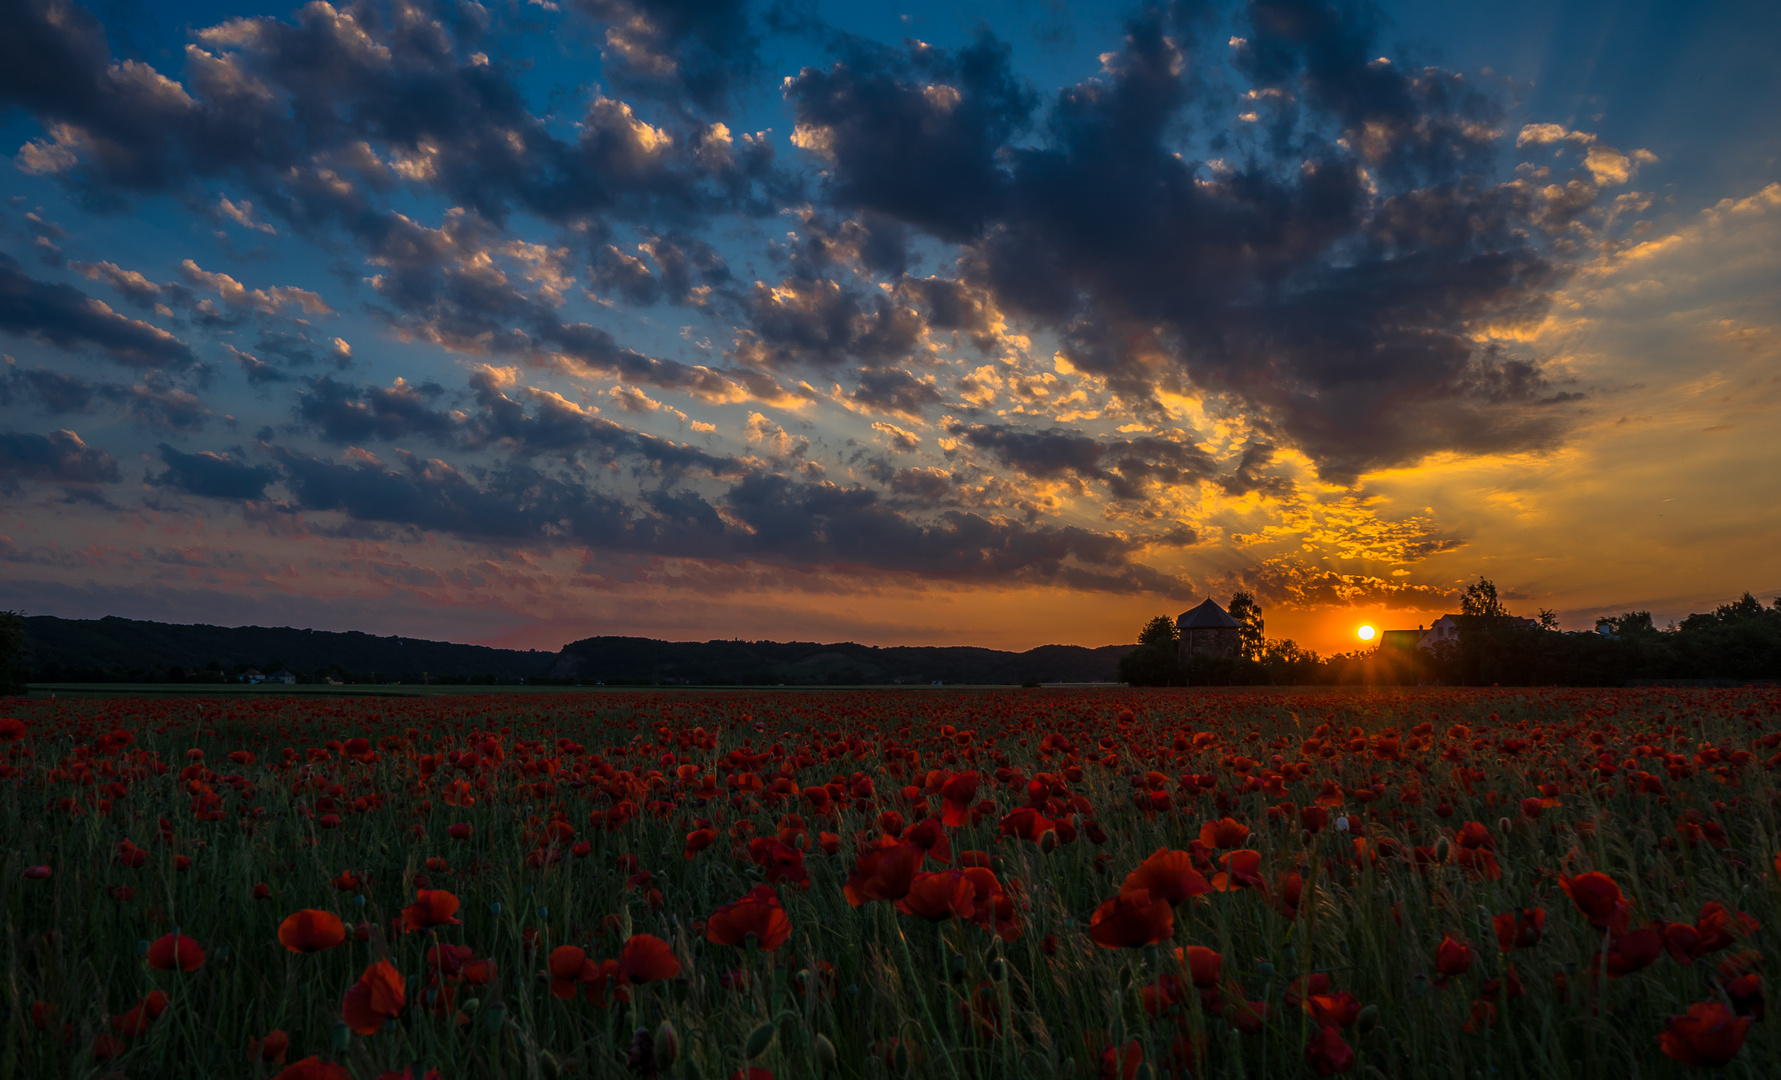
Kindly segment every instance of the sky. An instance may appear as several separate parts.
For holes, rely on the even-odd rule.
[[[1250,590],[1274,635],[1327,654],[1356,647],[1355,627],[1429,624],[1482,575],[1523,615],[1549,608],[1568,629],[1632,609],[1666,621],[1781,585],[1781,75],[1767,47],[1781,36],[1781,8],[1762,2],[1173,3],[509,0],[360,4],[0,0],[0,606],[33,614],[310,627],[548,649],[593,634],[1024,647],[1129,642],[1146,619]]]

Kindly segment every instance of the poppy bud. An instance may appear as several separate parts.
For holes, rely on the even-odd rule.
[[[1437,861],[1444,863],[1448,860],[1451,848],[1449,842],[1446,838],[1442,838],[1436,845],[1436,853]]]
[[[892,1061],[894,1074],[903,1075],[907,1074],[909,1067],[909,1056],[905,1045],[899,1041],[893,1050]]]
[[[745,1057],[750,1060],[757,1058],[767,1050],[774,1040],[775,1031],[773,1024],[769,1022],[759,1026],[750,1034],[745,1045]]]
[[[1364,1035],[1369,1033],[1379,1025],[1380,1013],[1377,1004],[1369,1004],[1362,1009],[1358,1017],[1359,1031]]]
[[[816,1034],[813,1043],[813,1050],[820,1069],[825,1074],[834,1070],[838,1061],[836,1049],[830,1040],[824,1034]]]
[[[673,1065],[678,1056],[679,1036],[669,1020],[664,1019],[654,1033],[653,1062],[658,1069],[666,1070]]]
[[[497,1032],[504,1026],[506,1009],[503,1004],[496,1002],[489,1006],[484,1015],[485,1025],[491,1032]]]
[[[332,1026],[332,1043],[336,1051],[344,1052],[349,1048],[352,1034],[351,1030],[343,1020],[336,1020]]]
[[[1511,827],[1511,823],[1509,818],[1505,816],[1499,819],[1498,826],[1498,830],[1505,832],[1509,831]]]

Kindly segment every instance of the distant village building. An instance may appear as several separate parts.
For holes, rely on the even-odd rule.
[[[1420,626],[1415,630],[1385,630],[1380,633],[1379,648],[1386,649],[1408,650],[1413,647],[1425,650],[1431,650],[1445,643],[1457,646],[1459,639],[1462,614],[1449,613],[1442,616],[1425,629]],[[1524,617],[1507,617],[1506,624],[1521,628],[1533,628],[1539,625],[1536,620]]]
[[[285,669],[281,669],[266,677],[264,681],[268,683],[275,683],[287,685],[295,685],[297,680],[293,673]]]
[[[1184,664],[1195,654],[1215,658],[1235,658],[1240,652],[1240,627],[1236,620],[1213,600],[1209,598],[1199,606],[1181,614],[1176,621],[1179,638],[1179,661]]]
[[[249,667],[239,675],[239,680],[246,683],[257,684],[263,682],[265,677],[258,669]]]

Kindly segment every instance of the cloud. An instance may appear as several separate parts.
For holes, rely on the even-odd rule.
[[[104,451],[90,447],[73,431],[57,430],[45,435],[0,430],[0,484],[15,492],[22,480],[47,483],[86,485],[116,482],[121,478],[116,461]]]
[[[907,452],[915,450],[920,444],[920,437],[909,431],[888,423],[880,422],[874,422],[872,428],[884,435],[890,440],[893,449],[900,452]]]
[[[267,17],[237,18],[196,31],[177,80],[138,60],[113,60],[103,26],[85,9],[64,0],[19,0],[0,49],[0,101],[30,110],[46,131],[19,151],[18,163],[28,171],[60,178],[95,201],[116,203],[135,193],[191,190],[197,178],[229,179],[247,191],[220,212],[257,229],[265,224],[246,207],[289,221],[301,232],[332,223],[356,230],[375,222],[386,196],[408,185],[426,186],[494,221],[516,207],[564,223],[599,215],[682,218],[714,209],[763,208],[762,194],[782,188],[767,141],[685,118],[674,132],[649,125],[626,103],[596,95],[571,139],[558,138],[547,119],[527,110],[521,75],[477,48],[491,15],[485,8],[463,8],[447,19],[420,5],[398,5],[385,20],[316,0],[299,8],[290,21]],[[673,84],[689,95],[716,94],[750,52],[739,5],[702,3],[635,7],[618,1],[591,6],[623,21],[609,51],[609,76],[644,75],[643,50],[691,50],[673,61]]]
[[[149,478],[151,483],[200,497],[229,500],[257,500],[263,498],[266,486],[276,478],[277,471],[266,465],[248,466],[230,455],[209,451],[186,454],[164,443],[158,447],[166,470]]]
[[[971,424],[954,420],[945,429],[973,447],[984,450],[1002,464],[1038,479],[1070,478],[1104,484],[1113,499],[1143,500],[1153,486],[1182,487],[1211,477],[1216,469],[1209,455],[1192,444],[1154,437],[1107,441],[1066,429],[1026,430],[1000,424]]]
[[[85,345],[94,346],[115,362],[134,367],[186,366],[197,360],[188,344],[152,324],[119,315],[107,305],[70,286],[46,282],[28,277],[13,258],[0,252],[0,330],[19,336],[37,339],[70,351]]]

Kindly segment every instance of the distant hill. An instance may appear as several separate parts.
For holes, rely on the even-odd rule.
[[[403,637],[282,628],[168,624],[111,617],[87,621],[35,615],[24,619],[28,678],[36,682],[162,682],[231,680],[250,667],[267,675],[284,668],[309,683],[332,676],[346,681],[515,683],[523,681],[627,685],[685,685],[1000,684],[1116,681],[1118,660],[1134,646],[1085,647],[1053,644],[1018,653],[975,647],[877,647],[846,643],[708,641],[672,642],[636,637],[597,636],[568,644],[558,653],[512,650]]]
[[[251,667],[269,675],[282,667],[312,682],[331,674],[346,681],[419,681],[423,678],[515,682],[547,672],[558,657],[551,652],[510,650],[402,637],[380,637],[360,632],[334,632],[287,628],[176,625],[111,617],[94,620],[69,620],[46,615],[25,618],[26,664],[32,681],[217,681]],[[180,671],[170,679],[169,668]]]
[[[603,636],[566,644],[550,673],[554,677],[587,682],[744,685],[903,684],[1018,684],[1031,680],[1050,682],[1115,682],[1119,660],[1133,645],[1094,647],[1049,645],[1018,653],[976,647],[870,646],[848,643],[744,641],[670,642],[634,637]]]

